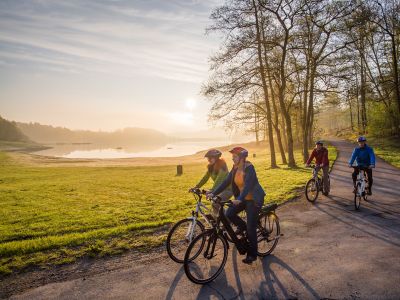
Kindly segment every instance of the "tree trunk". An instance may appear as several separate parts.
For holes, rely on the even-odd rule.
[[[352,104],[351,98],[352,99],[349,93],[347,93],[347,99],[349,107],[351,128],[352,133],[354,130],[353,119]]]
[[[361,96],[360,94],[361,114],[361,120],[362,130],[362,134],[365,134],[366,132],[367,123],[366,106],[366,79],[365,68],[363,59],[361,59],[361,74],[360,72],[361,78],[361,83],[360,90]]]
[[[268,64],[268,60],[266,56],[265,42],[264,44],[263,42],[264,48],[264,57],[266,69],[266,73],[267,73],[271,96],[273,106],[274,116],[274,127],[276,134],[279,149],[281,157],[282,162],[283,164],[287,164],[287,162],[284,148],[282,143],[281,132],[280,128],[279,127],[279,117],[276,103],[275,92],[272,81],[272,78],[270,73],[270,69]],[[264,32],[262,29],[263,34],[263,38],[265,41]]]
[[[263,88],[264,94],[264,98],[266,106],[267,119],[268,129],[268,133],[270,149],[271,164],[271,168],[277,168],[276,159],[275,148],[273,134],[272,122],[271,111],[268,92],[268,87],[266,81],[265,75],[265,71],[262,56],[262,44],[260,32],[260,28],[258,12],[257,6],[254,0],[253,1],[254,13],[256,25],[257,43],[257,50],[259,65],[259,70]]]

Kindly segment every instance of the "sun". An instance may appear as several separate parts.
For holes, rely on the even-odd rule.
[[[191,98],[187,98],[185,101],[185,105],[187,109],[192,110],[195,108],[196,108],[197,104],[197,101],[195,99]]]

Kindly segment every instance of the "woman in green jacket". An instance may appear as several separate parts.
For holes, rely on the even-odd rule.
[[[222,153],[216,149],[211,149],[204,155],[208,160],[207,170],[205,174],[195,187],[196,188],[200,188],[210,180],[210,176],[214,183],[210,191],[208,191],[212,193],[225,179],[229,173],[227,165],[225,161],[221,157]],[[228,187],[218,195],[224,200],[228,200],[232,196],[232,192],[231,187]]]

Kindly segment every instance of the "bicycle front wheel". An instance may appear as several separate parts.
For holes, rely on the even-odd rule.
[[[305,192],[306,197],[309,202],[315,202],[316,198],[317,199],[319,192],[319,188],[318,184],[314,178],[313,178],[309,180],[306,185]]]
[[[177,222],[171,229],[167,237],[166,244],[167,252],[171,259],[178,263],[183,263],[186,250],[188,246],[193,239],[204,231],[204,225],[198,220],[194,221],[193,219],[183,219]]]
[[[358,210],[359,210],[361,202],[360,185],[357,185],[356,191],[354,195],[354,201],[355,209]]]
[[[277,244],[279,240],[280,235],[280,231],[279,220],[276,214],[272,212],[260,215],[257,230],[257,238],[258,246],[257,255],[261,257],[266,256],[272,253]]]
[[[186,252],[184,262],[184,270],[189,280],[197,284],[205,284],[210,282],[217,278],[222,271],[227,261],[228,248],[228,244],[224,237],[216,232],[215,230],[208,230],[196,237],[190,244]],[[201,254],[198,254],[199,250]]]

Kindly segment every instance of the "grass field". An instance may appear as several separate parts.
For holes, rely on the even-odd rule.
[[[188,188],[194,186],[205,171],[205,164],[191,161],[184,163],[184,175],[175,177],[176,165],[114,167],[94,166],[43,166],[38,163],[27,164],[28,159],[22,159],[26,154],[15,154],[0,152],[0,274],[6,274],[32,266],[45,266],[72,262],[81,256],[100,256],[116,254],[131,249],[142,250],[161,245],[166,237],[168,225],[188,215],[193,207],[194,203],[193,197],[187,193]],[[269,169],[266,150],[257,149],[257,158],[249,159],[254,163],[260,180],[267,193],[266,202],[281,202],[296,196],[298,188],[303,187],[306,181],[311,175],[310,170],[302,167],[291,169],[281,165],[279,169]],[[330,148],[331,162],[336,156],[335,148]],[[296,153],[296,160],[300,162],[300,153]]]
[[[374,148],[375,154],[379,156],[387,162],[395,166],[400,168],[400,139],[395,137],[391,138],[368,138],[368,144]]]

